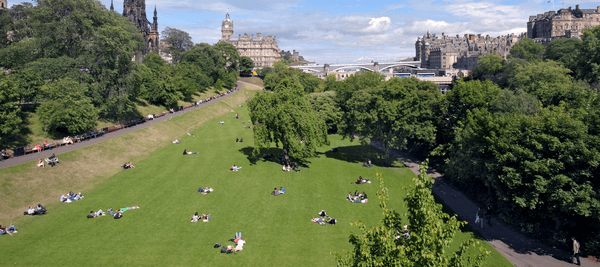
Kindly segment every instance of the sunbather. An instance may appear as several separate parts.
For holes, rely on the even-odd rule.
[[[180,141],[178,139],[174,139],[176,140],[172,141],[173,144],[180,144]]]
[[[198,215],[198,212],[196,212],[193,216],[191,220],[189,221],[194,222],[198,222],[200,218]]]
[[[199,154],[199,152],[187,152],[187,151],[185,148],[183,154],[184,155]]]

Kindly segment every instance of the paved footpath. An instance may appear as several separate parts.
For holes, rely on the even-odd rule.
[[[499,252],[517,267],[541,266],[546,267],[573,266],[570,262],[570,252],[566,252],[540,243],[508,228],[501,222],[494,218],[492,220],[492,228],[485,222],[484,228],[474,227],[475,215],[479,207],[462,193],[445,182],[442,174],[432,169],[427,172],[436,180],[431,190],[437,196],[458,215],[461,220],[466,220],[474,231],[478,233]],[[419,164],[421,163],[406,152],[393,150],[391,155],[399,159],[417,175],[419,175]],[[581,266],[600,266],[600,263],[590,260],[581,258]],[[371,145],[381,150],[383,150],[381,145],[376,141],[372,141]]]
[[[0,169],[24,163],[36,161],[42,158],[49,158],[53,153],[58,154],[89,146],[94,144],[130,133],[170,119],[177,116],[180,116],[194,110],[219,101],[239,92],[242,89],[240,89],[211,101],[200,104],[200,105],[191,107],[175,113],[168,113],[164,116],[139,124],[135,126],[129,127],[109,133],[103,135],[99,137],[87,139],[79,143],[77,143],[67,146],[63,146],[49,150],[45,150],[38,153],[36,152],[6,160],[0,162]],[[243,83],[238,81],[236,88],[241,88]]]

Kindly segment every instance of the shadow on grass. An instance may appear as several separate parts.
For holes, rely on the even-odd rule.
[[[247,156],[248,160],[250,161],[251,165],[255,165],[258,161],[265,162],[273,162],[279,164],[283,164],[283,150],[280,148],[276,148],[262,149],[259,157],[252,157],[252,152],[254,151],[254,147],[245,147],[238,150],[242,153]],[[309,168],[310,161],[306,160],[301,160],[290,158],[290,161],[294,164],[299,167],[305,168]]]
[[[368,145],[355,145],[353,146],[346,146],[333,148],[333,149],[323,153],[317,153],[327,157],[336,159],[352,163],[366,163],[370,158],[372,166],[373,165],[385,167],[393,167],[385,165],[385,156],[378,150]]]

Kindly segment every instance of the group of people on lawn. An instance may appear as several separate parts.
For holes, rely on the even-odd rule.
[[[94,218],[107,215],[112,216],[115,218],[113,219],[118,219],[122,218],[122,213],[128,210],[138,209],[141,207],[137,206],[133,206],[131,207],[122,208],[120,209],[115,211],[111,208],[108,209],[106,213],[101,209],[97,212],[91,211],[89,215],[87,215],[87,218]]]
[[[44,207],[40,204],[36,205],[38,206],[32,207],[34,206],[29,206],[29,207],[25,213],[24,211],[24,215],[37,215],[46,214],[47,212],[46,207]]]
[[[195,212],[195,213],[191,219],[190,221],[193,222],[197,222],[201,220],[204,222],[209,222],[211,219],[211,215],[207,213],[203,214],[200,216],[199,217],[198,212]]]
[[[325,210],[322,210],[322,211],[318,213],[319,217],[315,217],[312,219],[311,220],[313,223],[317,223],[322,226],[327,224],[328,223],[332,225],[336,225],[337,224],[337,220],[336,219],[329,216],[327,214]]]
[[[350,191],[347,198],[345,199],[354,203],[368,203],[368,200],[367,195],[363,190],[362,194],[357,191],[359,190],[356,190],[353,196],[351,192]]]
[[[37,163],[37,167],[40,167],[45,168],[45,166],[44,162],[53,167],[57,164],[60,163],[59,160],[54,153],[48,158],[46,159],[40,159]]]
[[[72,193],[74,192],[68,192],[70,193],[63,194],[60,198],[60,202],[69,203],[70,203],[73,201],[77,201],[85,197],[80,192],[76,194]]]
[[[277,196],[281,194],[285,194],[286,192],[284,188],[282,187],[281,186],[279,190],[275,187],[273,191],[272,190],[271,195]]]
[[[0,235],[5,235],[3,234],[12,235],[13,233],[17,233],[17,228],[11,222],[10,226],[6,227],[7,226],[0,225]]]

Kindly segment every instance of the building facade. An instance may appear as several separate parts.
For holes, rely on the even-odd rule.
[[[144,56],[145,55],[151,52],[159,53],[159,48],[160,44],[157,18],[157,14],[156,5],[154,12],[153,23],[150,23],[147,18],[146,11],[146,7],[145,0],[125,0],[123,4],[123,16],[128,17],[132,24],[136,26],[140,31],[145,40],[146,46],[143,52]],[[114,7],[111,0],[111,11],[114,11]]]
[[[510,52],[510,50],[517,42],[525,37],[525,33],[518,35],[513,34],[495,37],[486,36],[470,34],[451,36],[445,35],[443,32],[441,36],[427,32],[423,37],[418,37],[415,46],[415,61],[421,61],[421,68],[438,69],[443,69],[447,70],[458,69],[471,70],[475,68],[479,57],[488,53],[493,53],[498,54],[505,58]]]
[[[7,9],[7,7],[8,9],[7,0],[0,0],[0,10],[5,9]]]
[[[276,61],[280,60],[281,58],[275,36],[264,36],[260,33],[257,33],[256,36],[247,34],[239,35],[238,39],[233,39],[233,22],[230,18],[229,14],[227,13],[226,18],[222,23],[222,39],[218,42],[225,42],[233,45],[241,56],[245,56],[251,58],[254,62],[255,67],[259,68],[266,67],[272,67]]]
[[[578,4],[574,10],[570,7],[561,9],[557,11],[551,11],[535,16],[530,16],[527,25],[527,37],[528,37],[546,45],[552,40],[560,38],[567,38],[574,37],[579,38],[583,29],[589,28],[593,28],[600,25],[600,6],[594,9],[580,9]]]

